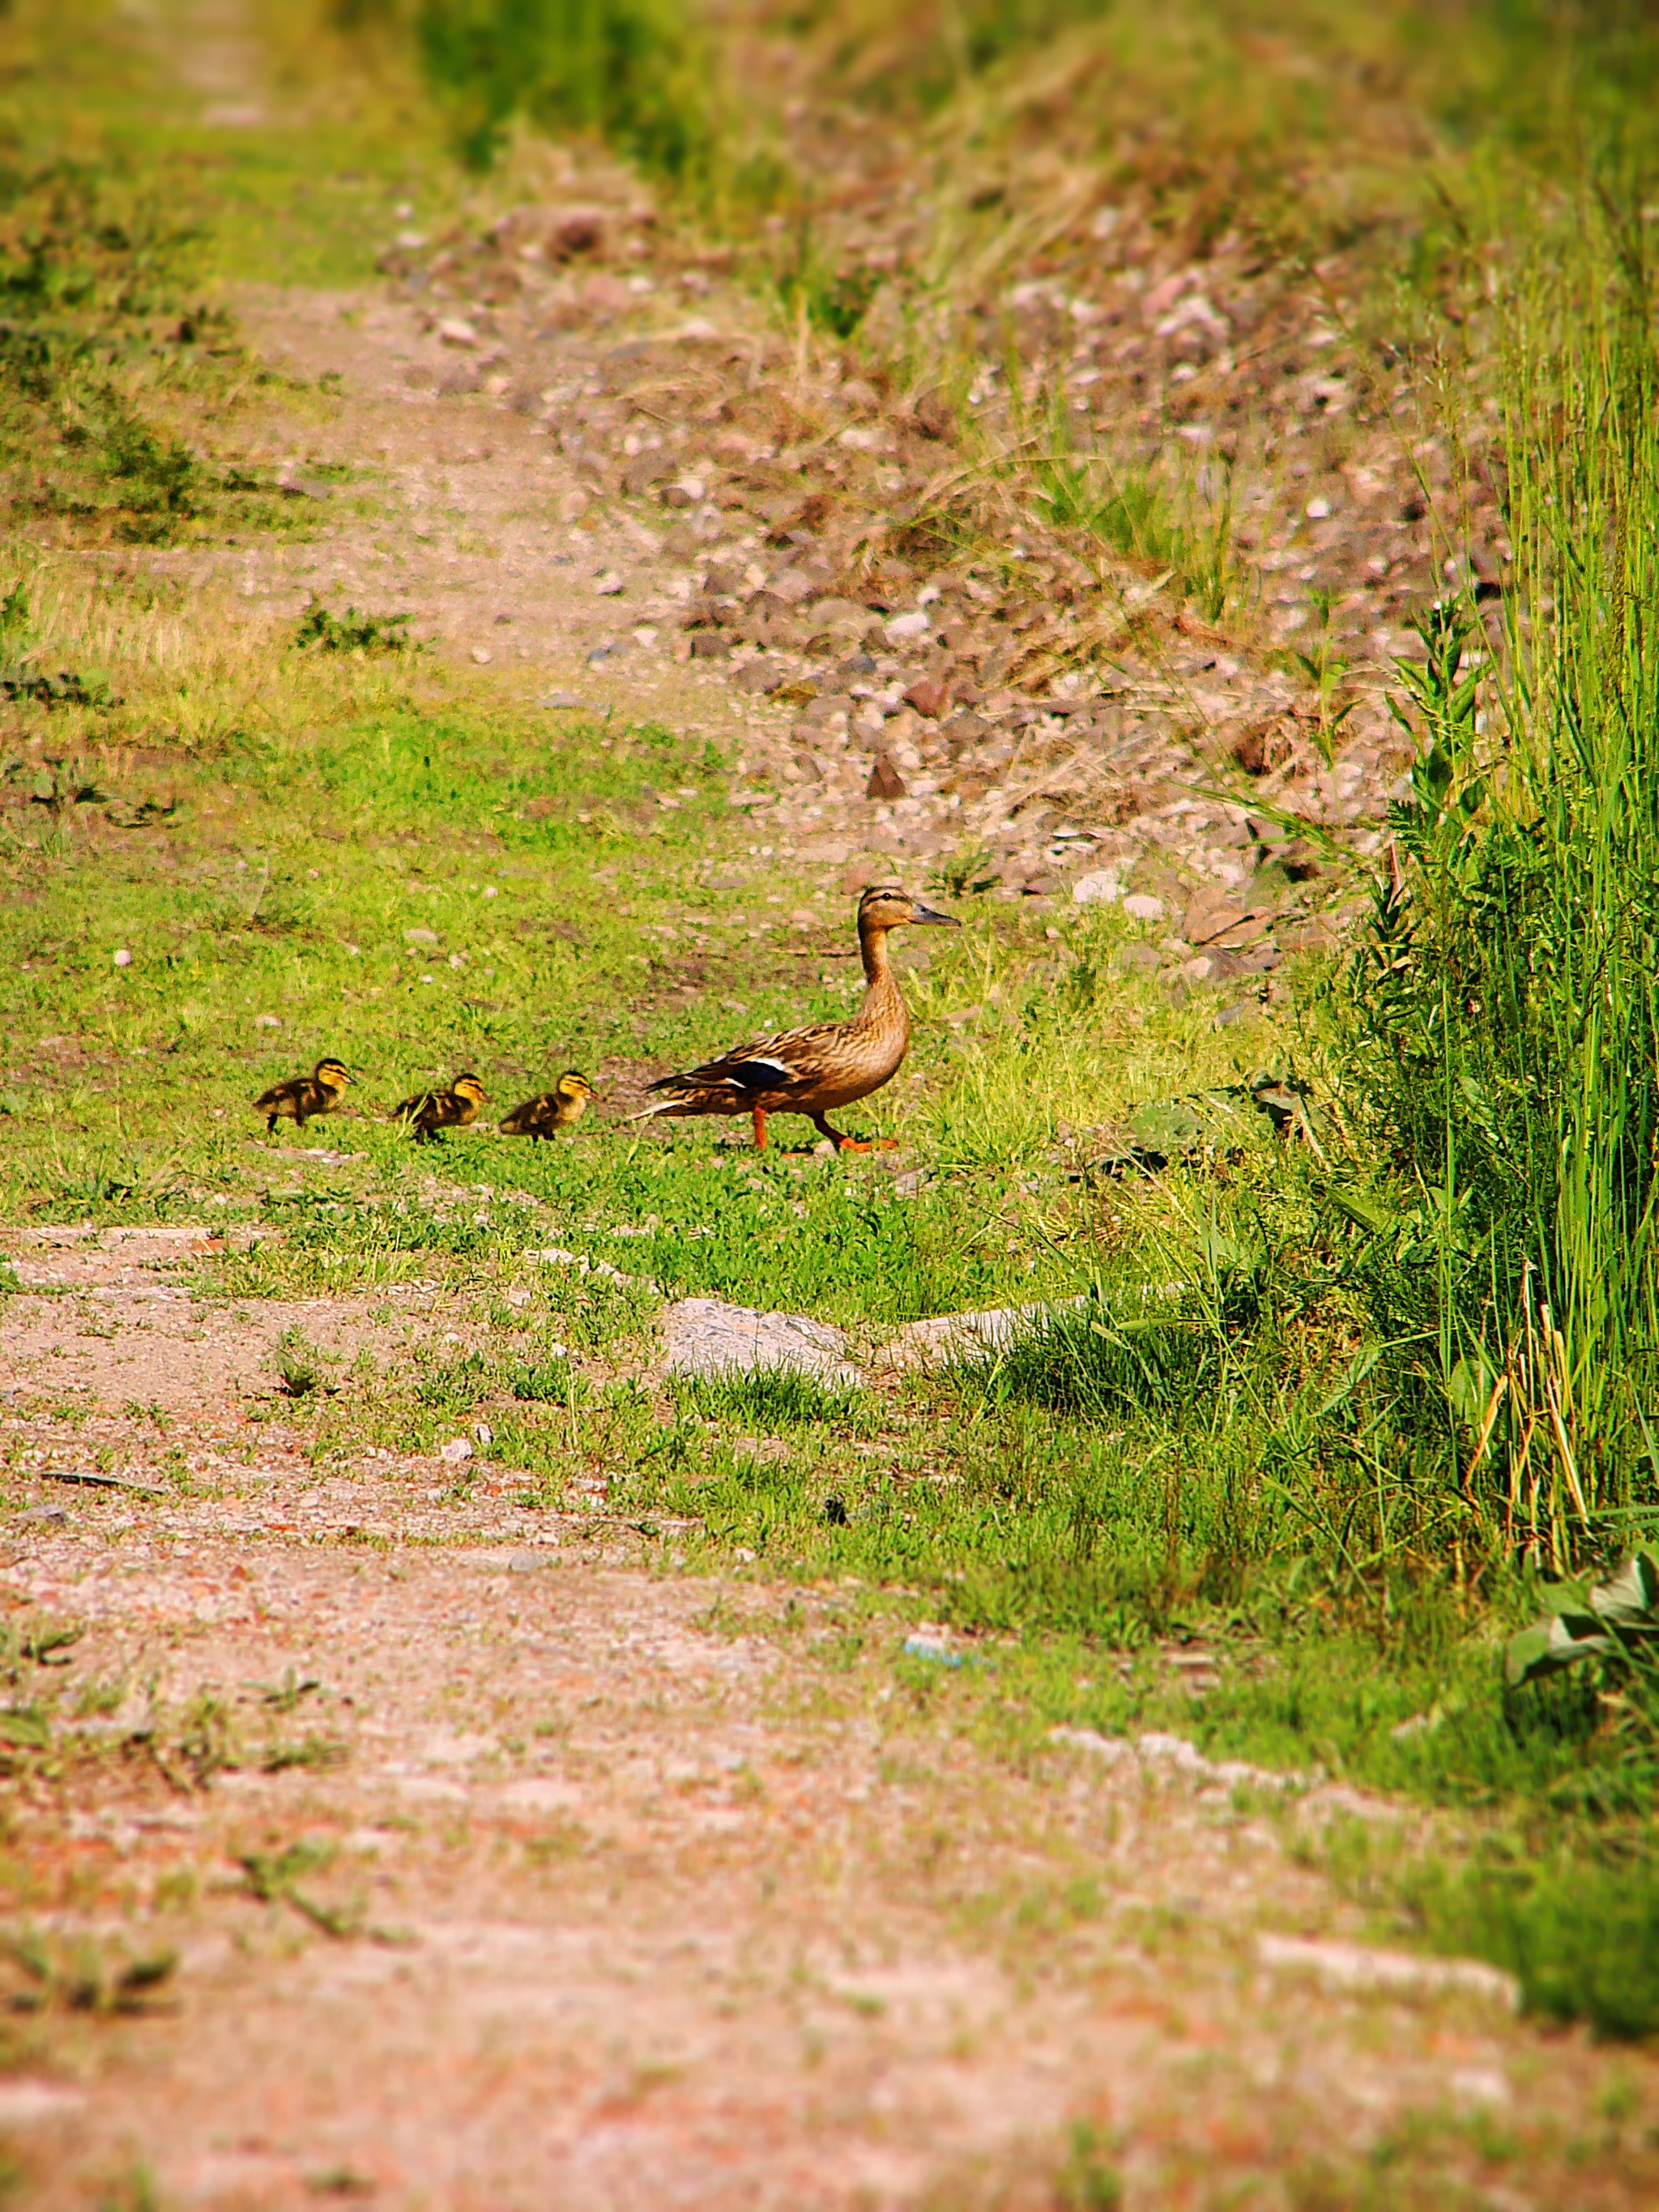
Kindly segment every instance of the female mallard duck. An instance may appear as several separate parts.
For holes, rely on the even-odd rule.
[[[532,1098],[517,1106],[497,1123],[498,1133],[512,1136],[527,1135],[534,1141],[552,1138],[574,1127],[583,1114],[592,1088],[585,1076],[573,1069],[561,1075],[552,1091]]]
[[[329,1057],[318,1061],[310,1077],[297,1077],[279,1084],[260,1094],[252,1103],[255,1110],[267,1114],[267,1134],[274,1133],[278,1120],[290,1118],[301,1128],[308,1119],[335,1111],[349,1081],[347,1069],[338,1059]]]
[[[858,935],[866,989],[860,1011],[847,1023],[821,1024],[755,1040],[689,1071],[662,1078],[649,1087],[667,1096],[632,1119],[750,1113],[757,1148],[764,1148],[768,1114],[801,1113],[839,1150],[868,1151],[872,1145],[837,1132],[825,1118],[830,1111],[865,1098],[891,1079],[905,1059],[909,1036],[909,1015],[888,960],[887,933],[900,926],[959,926],[955,919],[927,908],[895,886],[866,890],[858,908]]]
[[[387,1118],[404,1123],[418,1143],[438,1140],[446,1127],[465,1127],[473,1122],[487,1095],[478,1078],[468,1072],[457,1076],[448,1091],[416,1094],[398,1103]]]

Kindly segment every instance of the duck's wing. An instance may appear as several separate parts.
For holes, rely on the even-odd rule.
[[[307,1079],[298,1079],[287,1080],[271,1087],[262,1093],[252,1102],[254,1109],[270,1109],[298,1097]]]
[[[840,1035],[842,1024],[820,1024],[756,1039],[693,1068],[658,1079],[649,1086],[649,1091],[681,1096],[720,1090],[739,1097],[757,1097],[810,1086],[817,1078],[826,1055]]]
[[[435,1103],[433,1093],[414,1094],[403,1100],[391,1109],[388,1118],[394,1121],[416,1116],[429,1109]]]

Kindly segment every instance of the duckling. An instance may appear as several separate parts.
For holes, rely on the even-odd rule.
[[[387,1118],[404,1123],[418,1143],[439,1140],[445,1128],[468,1127],[476,1120],[479,1107],[488,1097],[479,1079],[469,1072],[459,1074],[447,1091],[416,1094],[398,1103]]]
[[[513,1136],[528,1135],[535,1142],[572,1129],[583,1115],[592,1089],[585,1075],[572,1069],[561,1075],[552,1091],[526,1101],[501,1119],[497,1126],[499,1133]]]
[[[301,1128],[309,1118],[335,1111],[350,1079],[345,1066],[337,1058],[329,1057],[318,1061],[310,1077],[301,1076],[284,1081],[263,1092],[252,1102],[254,1109],[267,1114],[267,1134],[273,1134],[279,1119],[292,1119]]]
[[[757,1039],[687,1072],[666,1076],[649,1087],[667,1096],[632,1119],[750,1113],[757,1149],[766,1146],[768,1114],[802,1113],[838,1151],[869,1151],[872,1144],[840,1133],[825,1118],[830,1111],[864,1098],[890,1081],[906,1057],[909,1036],[909,1016],[887,956],[887,933],[901,926],[960,926],[954,918],[929,908],[894,885],[866,890],[858,907],[857,928],[866,991],[858,1012],[846,1023],[820,1024]]]

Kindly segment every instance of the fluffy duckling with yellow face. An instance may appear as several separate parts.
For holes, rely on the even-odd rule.
[[[261,1093],[252,1103],[254,1109],[267,1115],[267,1134],[274,1133],[279,1120],[290,1119],[302,1129],[308,1119],[336,1111],[350,1079],[347,1069],[337,1058],[328,1057],[318,1061],[310,1077],[300,1076],[283,1082]]]
[[[585,1075],[573,1069],[562,1074],[551,1091],[526,1100],[501,1118],[497,1126],[500,1133],[513,1136],[528,1136],[537,1143],[571,1131],[582,1116],[592,1089]]]
[[[479,1108],[488,1096],[479,1079],[470,1072],[459,1074],[447,1090],[416,1094],[398,1103],[387,1118],[403,1123],[417,1142],[439,1141],[445,1128],[469,1127],[477,1118]]]

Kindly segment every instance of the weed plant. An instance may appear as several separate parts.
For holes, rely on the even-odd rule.
[[[1218,622],[1227,610],[1235,585],[1230,491],[1226,483],[1206,483],[1189,469],[1170,483],[1168,474],[1134,462],[1115,464],[1109,455],[1061,453],[1040,459],[1035,466],[1036,496],[1046,520],[1058,530],[1176,582],[1182,595],[1190,596],[1206,619]]]
[[[407,626],[414,617],[407,612],[385,616],[359,615],[356,607],[348,606],[343,615],[336,615],[314,597],[295,628],[295,641],[299,647],[325,652],[368,653],[399,653],[419,649],[418,643],[409,636]]]
[[[1360,1073],[1433,1227],[1432,1364],[1448,1408],[1449,1467],[1498,1541],[1565,1565],[1650,1509],[1655,1463],[1646,1410],[1656,1343],[1653,1152],[1659,1121],[1656,1083],[1654,732],[1659,660],[1649,615],[1659,573],[1650,295],[1631,224],[1611,203],[1581,209],[1572,233],[1548,228],[1514,277],[1507,388],[1510,518],[1522,581],[1500,650],[1449,605],[1424,625],[1426,660],[1408,677],[1425,745],[1395,827],[1403,872],[1378,888],[1376,916],[1355,978]]]
[[[7,318],[0,350],[0,460],[13,473],[15,505],[83,520],[106,517],[127,538],[163,538],[196,513],[202,492],[197,464],[186,445],[147,422],[136,403],[136,386],[154,362],[157,319],[173,314],[173,347],[191,350],[220,337],[222,318],[187,306],[192,234],[145,191],[108,170],[59,160],[8,174],[0,191],[0,292]]]

